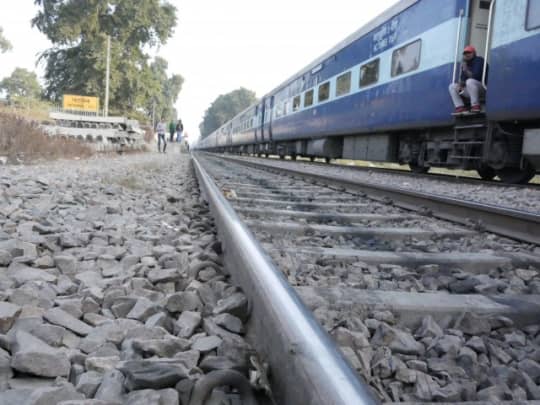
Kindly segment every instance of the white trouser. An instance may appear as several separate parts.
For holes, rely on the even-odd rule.
[[[475,79],[469,79],[466,81],[466,85],[461,94],[459,93],[460,89],[460,84],[451,84],[449,87],[449,91],[452,98],[454,104],[456,108],[465,106],[462,97],[469,98],[471,101],[471,105],[480,105],[480,97],[485,94],[485,90],[481,82]]]

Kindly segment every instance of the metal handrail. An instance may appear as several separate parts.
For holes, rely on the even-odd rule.
[[[463,19],[464,13],[464,9],[461,9],[460,11],[457,34],[456,35],[456,39],[455,58],[453,72],[453,78],[452,83],[456,83],[457,68],[459,56],[459,49],[460,45],[461,33]]]
[[[224,245],[225,261],[229,266],[233,278],[243,289],[249,299],[252,310],[251,318],[254,325],[257,338],[254,344],[269,364],[273,383],[272,391],[277,403],[286,404],[337,405],[374,405],[379,403],[372,395],[367,385],[360,380],[343,357],[335,344],[283,275],[273,264],[254,237],[238,217],[229,203],[203,168],[196,155],[192,155],[193,163],[203,195],[208,202],[215,218],[221,240]]]
[[[484,64],[482,78],[482,83],[483,87],[487,90],[486,80],[488,65],[489,56],[489,52],[491,44],[491,35],[492,29],[493,17],[496,1],[497,0],[492,0],[490,4],[488,24],[487,33]]]

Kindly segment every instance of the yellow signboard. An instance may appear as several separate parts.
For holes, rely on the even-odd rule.
[[[95,97],[91,97],[74,95],[63,95],[63,108],[67,110],[88,111],[99,112],[99,98]]]

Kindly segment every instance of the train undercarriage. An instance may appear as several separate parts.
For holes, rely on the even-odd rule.
[[[528,183],[540,169],[540,129],[540,122],[529,123],[525,126],[509,123],[496,123],[486,121],[484,115],[457,117],[455,127],[437,128],[382,134],[364,134],[306,139],[289,142],[274,142],[221,148],[220,151],[249,154],[261,156],[277,155],[283,158],[290,156],[293,160],[300,156],[313,159],[323,158],[328,162],[332,159],[345,159],[396,163],[408,165],[416,173],[426,173],[432,167],[467,170],[475,170],[483,180],[491,180],[497,177],[504,182],[514,184]]]

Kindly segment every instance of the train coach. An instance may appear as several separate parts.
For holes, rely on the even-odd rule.
[[[485,179],[499,178],[508,183],[523,183],[529,181],[540,169],[540,0],[402,0],[266,95],[255,105],[250,107],[199,143],[198,149],[296,157],[339,158],[408,164],[414,171],[425,172],[431,167],[476,170]],[[489,64],[489,83],[487,67],[482,75],[486,95],[481,114],[452,115],[453,107],[448,91],[449,84],[457,82],[459,76],[462,50],[466,44],[474,45]]]

